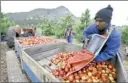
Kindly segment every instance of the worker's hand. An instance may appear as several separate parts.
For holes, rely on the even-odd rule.
[[[86,49],[88,44],[89,39],[87,38],[85,38],[83,45],[83,49]]]

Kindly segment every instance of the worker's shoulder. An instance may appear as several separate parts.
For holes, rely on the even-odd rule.
[[[121,34],[117,26],[114,26],[114,31],[113,29],[112,36],[115,37],[120,37],[121,35]]]
[[[7,34],[14,33],[15,33],[14,27],[9,27],[7,33]]]

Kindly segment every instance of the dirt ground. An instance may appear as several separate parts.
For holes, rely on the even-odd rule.
[[[6,51],[11,50],[9,49],[8,48],[5,42],[2,42],[1,45],[1,62],[0,60],[1,66],[1,76],[0,74],[1,78],[1,82],[8,82],[7,68],[6,59]],[[121,45],[121,49],[120,47],[121,51],[120,50],[121,54],[122,56],[123,54],[123,58],[125,63],[124,64],[126,68],[127,66],[128,67],[127,62],[128,64],[128,57],[126,56],[125,55],[125,50],[124,52],[125,48],[125,45]],[[128,68],[127,68],[126,71],[128,69]]]
[[[7,70],[6,57],[6,51],[8,51],[9,50],[5,42],[2,42],[1,45],[1,62],[0,60],[1,66],[1,75],[0,73],[1,78],[1,82],[8,82]]]

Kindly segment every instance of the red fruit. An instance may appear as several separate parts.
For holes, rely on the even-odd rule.
[[[91,78],[90,78],[86,80],[88,81],[86,82],[93,82]]]
[[[117,78],[116,73],[112,73],[112,76],[115,80]]]
[[[105,76],[101,76],[101,80],[104,82],[108,82],[107,78]]]
[[[97,76],[95,77],[100,78],[101,76],[101,72],[98,72]]]
[[[84,80],[80,80],[81,83],[82,81],[82,83],[86,81]]]
[[[108,68],[112,70],[113,67],[110,65],[108,65]]]
[[[98,64],[98,67],[102,67],[102,65],[100,64]]]
[[[90,66],[88,69],[90,71],[94,70],[92,69],[94,68]]]
[[[110,69],[108,69],[108,72],[111,73],[113,71]]]
[[[87,79],[86,76],[82,76],[81,78],[82,80],[86,80]]]
[[[107,65],[102,65],[102,67],[105,71],[107,67]]]
[[[76,73],[74,73],[74,76],[78,76],[78,74]]]
[[[80,82],[80,80],[75,80],[75,82]]]
[[[113,67],[112,71],[115,72],[116,72],[116,69]]]
[[[74,71],[73,70],[73,68],[70,68],[70,72]]]
[[[77,72],[80,74],[83,72],[81,70]]]
[[[52,70],[53,75],[58,76],[59,76],[59,72],[56,70]]]
[[[68,80],[64,81],[69,83],[71,81]]]
[[[98,82],[97,79],[92,79],[94,83]]]
[[[63,77],[65,73],[63,70],[60,70],[59,73],[61,77]]]
[[[67,67],[70,68],[71,68],[71,65],[68,64]]]
[[[73,81],[74,80],[74,76],[72,74],[70,75],[69,75],[68,79],[69,81]]]
[[[77,75],[76,77],[75,75],[75,79],[78,80],[81,78]]]
[[[91,77],[92,76],[92,72],[88,72],[88,76]]]
[[[111,82],[115,80],[114,79],[112,76],[109,76],[109,79]]]
[[[93,71],[92,74],[94,76],[95,76],[99,73],[97,71]]]
[[[83,73],[79,73],[79,77],[82,77],[84,74]]]
[[[69,70],[66,66],[65,71],[66,72],[70,71]]]
[[[102,71],[102,68],[100,67],[96,68],[99,70],[97,71]]]
[[[103,75],[106,71],[104,70],[102,70]]]
[[[93,67],[93,71],[97,71],[97,69]]]

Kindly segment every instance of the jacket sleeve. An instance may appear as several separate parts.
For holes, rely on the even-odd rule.
[[[95,33],[94,30],[95,25],[92,25],[84,29],[83,33],[82,42],[84,43],[85,38],[88,38],[88,36],[94,33]]]
[[[91,32],[91,27],[87,27],[89,28],[85,28],[83,32],[83,39],[87,38],[87,36],[91,34],[92,30]]]
[[[86,28],[86,26],[83,32],[83,37],[84,39],[88,37],[88,36],[92,34],[97,33],[96,26],[95,24],[94,24],[90,26]]]
[[[13,45],[14,43],[14,38],[16,35],[15,31],[13,29],[9,29],[7,33],[7,35],[6,39],[8,44]]]
[[[121,41],[121,37],[119,33],[118,36],[114,37],[112,37],[109,39],[108,40],[106,43],[106,45],[107,45],[103,51],[99,53],[99,54],[95,59],[95,61],[102,61],[100,62],[105,61],[109,59],[114,57],[113,56],[117,55],[116,54],[119,50]]]

